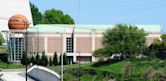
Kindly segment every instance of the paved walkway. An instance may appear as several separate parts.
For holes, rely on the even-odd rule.
[[[6,70],[1,72],[0,73],[0,74],[4,74],[2,75],[4,76],[0,77],[6,81],[25,81],[25,71],[21,71],[13,70],[14,71],[10,70],[8,71]],[[35,81],[33,80],[29,78],[28,77],[28,81]]]

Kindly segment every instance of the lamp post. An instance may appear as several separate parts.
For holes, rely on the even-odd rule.
[[[25,38],[25,42],[27,42],[25,43],[26,44],[26,81],[27,81],[27,69],[29,68],[27,67],[27,53],[28,53],[27,51],[28,51],[28,46],[27,45],[28,45],[28,29],[26,29],[25,36],[26,38]],[[39,32],[39,29],[38,28],[30,27],[29,28],[34,28],[34,29],[37,29],[38,32]],[[38,41],[39,41],[39,38],[38,38]],[[39,46],[38,47],[39,48]],[[39,43],[39,42],[38,43]],[[39,44],[38,44],[39,45]]]
[[[78,50],[79,56],[79,60],[78,58],[79,62],[79,81],[80,81],[80,52]]]
[[[63,33],[57,32],[55,33],[60,34],[61,38],[61,55],[60,53],[61,59],[60,57],[61,65],[61,81],[63,81],[63,52],[64,54],[63,45]]]
[[[26,81],[27,81],[27,42],[28,44],[27,39],[27,33],[28,35],[27,30],[28,32],[27,28],[25,33],[26,39],[25,37],[26,44],[25,42],[26,46],[26,50],[25,54],[26,52],[25,56],[26,54],[26,60],[25,58],[26,62]]]

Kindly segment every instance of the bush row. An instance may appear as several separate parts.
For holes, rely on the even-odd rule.
[[[38,53],[35,55],[29,56],[25,56],[28,55],[24,52],[21,60],[21,64],[26,65],[26,64],[29,65],[29,64],[34,65],[49,66],[47,65],[52,66],[54,66],[52,65],[56,66],[60,64],[61,64],[61,60],[59,62],[58,63],[58,58],[56,51],[53,56],[54,57],[49,57],[48,59],[48,57],[45,53],[43,50],[42,55],[39,55]],[[65,52],[63,55],[63,64],[66,65],[67,65],[67,57]],[[61,59],[61,57],[61,55],[59,58]]]

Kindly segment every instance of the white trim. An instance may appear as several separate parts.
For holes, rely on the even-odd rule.
[[[56,75],[60,80],[60,78],[59,74],[49,69],[42,66],[34,65],[34,66],[29,69],[28,69],[27,73],[28,73],[34,69],[38,69],[46,71],[54,75]]]

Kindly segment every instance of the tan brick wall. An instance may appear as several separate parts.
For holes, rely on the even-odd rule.
[[[29,52],[33,52],[33,46],[32,37],[27,37],[27,51]]]
[[[44,37],[41,37],[37,38],[39,37],[34,37],[34,52],[38,52],[38,49],[39,49],[39,52],[45,51],[44,46],[45,48],[44,43]],[[39,39],[39,40],[38,41],[38,39]],[[39,44],[39,45],[38,46],[38,44]],[[38,48],[38,47],[39,47],[39,48]]]
[[[48,41],[47,42],[48,45],[47,48],[48,46],[47,50],[48,48],[47,52],[50,53],[54,53],[56,51],[58,53],[62,52],[61,51],[62,45],[62,41],[60,37],[48,37]]]
[[[149,46],[153,43],[155,39],[159,39],[156,37],[147,37],[146,42],[148,46]]]
[[[102,44],[102,37],[96,37],[95,40],[95,49],[97,49],[103,47]]]
[[[82,53],[90,53],[92,50],[92,43],[91,39],[92,41],[91,37],[79,37],[75,38],[77,39],[76,45],[77,51],[81,52]]]

